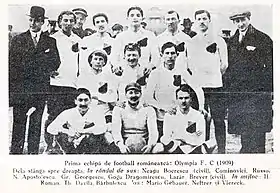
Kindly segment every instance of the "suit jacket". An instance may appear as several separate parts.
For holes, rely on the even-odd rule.
[[[256,29],[251,25],[249,25],[248,30],[246,34],[241,43],[239,43],[239,30],[229,39],[228,44],[228,54],[229,66],[226,72],[225,77],[225,85],[229,91],[252,92],[273,92],[273,43],[270,37],[262,32]]]
[[[264,132],[270,131],[272,127],[272,96],[271,92],[273,92],[273,42],[269,36],[249,25],[249,28],[240,44],[239,39],[239,31],[237,30],[235,34],[228,40],[228,53],[229,65],[224,77],[224,81],[226,90],[229,94],[228,100],[229,118],[229,133],[241,134],[245,132],[259,131]]]
[[[25,32],[18,35],[13,38],[11,44],[9,52],[9,84],[10,104],[13,104],[14,102],[18,102],[29,95],[36,94],[46,94],[48,91],[50,80],[50,73],[54,71],[59,67],[60,61],[59,54],[56,45],[56,40],[48,36],[44,33],[42,33],[36,47],[33,42],[30,31],[29,30]]]

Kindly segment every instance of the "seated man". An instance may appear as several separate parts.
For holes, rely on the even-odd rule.
[[[123,65],[123,70],[121,66],[119,69],[120,77],[120,82],[118,91],[119,95],[119,101],[122,102],[126,100],[125,92],[125,88],[129,83],[134,82],[135,82],[141,85],[143,90],[142,90],[143,92],[145,88],[147,83],[148,72],[147,68],[143,67],[144,66],[139,63],[139,61],[141,57],[141,49],[139,45],[137,44],[130,43],[125,46],[124,51],[124,59],[125,63]],[[118,75],[116,71],[115,70],[115,74]]]
[[[77,86],[79,88],[85,88],[89,90],[91,94],[92,99],[94,99],[91,104],[98,104],[103,110],[105,116],[110,115],[111,117],[112,110],[116,102],[117,102],[118,96],[117,90],[119,85],[119,81],[117,76],[110,71],[103,70],[107,65],[108,60],[108,56],[105,51],[101,49],[98,49],[89,54],[88,61],[88,66],[91,68],[87,72],[82,74],[78,77]]]
[[[189,153],[193,154],[206,153],[212,153],[214,147],[210,144],[214,141],[209,141],[205,142],[205,121],[204,117],[202,113],[196,110],[191,107],[192,99],[195,95],[194,91],[188,84],[183,84],[176,90],[176,94],[177,106],[175,114],[166,114],[164,118],[163,131],[163,135],[161,138],[161,142],[164,144],[166,153],[188,154]]]
[[[112,122],[112,132],[115,143],[118,146],[121,153],[159,153],[163,151],[163,145],[157,142],[158,138],[158,134],[156,120],[156,115],[154,109],[151,107],[146,107],[139,101],[142,95],[141,86],[136,83],[129,83],[125,88],[125,94],[127,99],[125,107],[123,108],[116,106],[113,111]]]
[[[56,140],[58,145],[66,154],[86,154],[103,153],[103,149],[107,146],[104,133],[105,134],[107,129],[105,123],[105,119],[102,112],[97,108],[90,108],[89,106],[91,102],[91,94],[87,89],[83,88],[78,88],[75,101],[76,107],[68,109],[59,114],[55,120],[48,126],[47,131],[49,133],[56,136]]]

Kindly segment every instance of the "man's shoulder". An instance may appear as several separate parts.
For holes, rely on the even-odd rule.
[[[125,30],[127,31],[124,31],[118,34],[116,38],[115,37],[116,40],[123,39],[127,37],[128,34],[129,36],[131,32],[129,30]]]
[[[81,38],[77,35],[75,33],[71,33],[71,38],[75,40],[76,41],[81,41],[83,39]]]
[[[29,35],[30,35],[30,32],[29,31],[25,31],[25,32],[18,33],[18,34],[14,36],[12,40],[17,41],[24,39]]]
[[[154,32],[144,29],[142,29],[144,34],[145,34],[151,37],[156,37],[154,33]]]
[[[42,32],[41,38],[42,37],[46,40],[52,42],[56,42],[56,39],[54,37],[50,36],[49,36],[47,32]]]
[[[143,106],[142,109],[148,113],[146,114],[154,114],[155,113],[155,109],[151,106]]]
[[[190,36],[185,33],[181,31],[180,32],[179,30],[178,35],[180,38],[184,38],[184,40],[189,41],[192,39]]]
[[[159,77],[162,72],[162,68],[160,67],[156,68],[156,69],[151,71],[150,75],[150,79],[151,77],[156,78],[156,77],[159,78]]]
[[[64,116],[71,115],[77,111],[76,107],[72,107],[74,108],[67,109],[61,112],[59,116]]]
[[[88,114],[93,115],[99,115],[103,113],[102,109],[103,108],[98,105],[93,105],[91,106],[90,107],[88,113]]]
[[[194,109],[191,107],[190,108],[190,112],[189,112],[191,116],[199,117],[200,118],[204,118],[203,114],[199,111]]]
[[[271,40],[270,36],[265,33],[264,32],[259,30],[260,29],[257,29],[252,26],[251,28],[252,32],[252,34],[253,34],[259,38],[264,41],[269,40]]]

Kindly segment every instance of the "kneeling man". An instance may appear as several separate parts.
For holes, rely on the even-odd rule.
[[[112,122],[112,132],[115,143],[119,148],[122,153],[159,153],[163,151],[163,146],[161,143],[157,143],[158,139],[158,133],[156,119],[156,113],[152,107],[147,107],[140,102],[140,99],[142,95],[141,86],[136,83],[129,83],[125,88],[126,103],[124,108],[116,106],[113,111]]]
[[[161,141],[164,145],[165,151],[167,153],[183,154],[187,154],[212,153],[214,146],[210,145],[212,141],[205,142],[205,121],[204,117],[202,113],[196,110],[191,107],[192,103],[192,98],[194,97],[195,93],[191,87],[187,84],[183,84],[176,90],[176,94],[177,106],[175,114],[166,114],[164,118],[163,131],[163,136],[161,137]]]
[[[104,136],[107,130],[104,116],[102,112],[98,107],[94,108],[90,108],[89,105],[91,102],[91,94],[87,89],[83,88],[78,88],[75,101],[76,107],[68,109],[59,114],[55,120],[48,126],[47,131],[49,133],[56,136],[56,142],[66,154],[91,154],[102,153],[102,149],[107,145]]]

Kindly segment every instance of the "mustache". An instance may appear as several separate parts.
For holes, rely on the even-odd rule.
[[[87,108],[89,106],[85,105],[81,105],[78,107],[83,108]]]
[[[140,98],[138,97],[131,97],[131,100],[134,101],[138,100]]]
[[[136,59],[128,59],[128,62],[136,62],[138,60]]]

